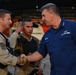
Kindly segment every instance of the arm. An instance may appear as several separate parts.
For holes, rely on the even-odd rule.
[[[11,54],[10,54],[5,45],[6,44],[0,43],[0,63],[5,64],[3,65],[15,66],[16,64],[20,64],[23,65],[26,61],[27,60],[21,57],[16,57]]]
[[[14,48],[16,44],[17,37],[20,36],[18,34],[22,31],[23,27],[24,26],[19,25],[13,34],[9,37],[10,45],[13,49]]]
[[[0,63],[4,64],[5,65],[13,66],[17,64],[21,64],[26,62],[26,59],[20,57],[16,57],[9,53],[9,51],[7,47],[6,48],[6,43],[4,42],[6,42],[3,36],[1,34],[0,36]]]
[[[36,51],[36,52],[33,53],[33,54],[26,56],[26,59],[31,62],[38,61],[42,59],[43,57],[40,53]]]

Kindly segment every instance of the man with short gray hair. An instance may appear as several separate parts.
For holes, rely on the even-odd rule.
[[[46,25],[51,27],[44,35],[40,43],[39,47],[36,52],[31,55],[27,56],[23,56],[26,57],[24,58],[31,62],[40,60],[46,57],[46,56],[48,53],[50,57],[51,67],[51,71],[50,75],[75,75],[76,73],[76,22],[70,21],[60,17],[60,14],[58,9],[56,5],[52,3],[49,3],[47,4],[43,6],[42,6],[40,10],[42,14],[41,13],[42,17],[42,21],[45,22]]]

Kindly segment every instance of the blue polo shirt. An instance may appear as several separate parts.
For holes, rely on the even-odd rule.
[[[51,67],[51,74],[49,75],[76,75],[76,22],[73,22],[68,20],[62,19],[61,24],[60,22],[60,27],[58,29],[50,28],[44,35],[41,41],[40,46],[38,49],[38,51],[44,58],[47,54],[48,53],[50,57]]]

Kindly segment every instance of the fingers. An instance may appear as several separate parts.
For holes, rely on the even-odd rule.
[[[26,55],[25,54],[21,54],[21,57],[26,58]]]
[[[40,68],[38,68],[38,72],[37,73],[38,75],[42,75],[43,73],[42,69]]]
[[[23,26],[19,25],[16,30],[15,32],[19,33],[23,30]]]
[[[25,63],[29,60],[27,60],[25,54],[21,54],[18,58],[18,64],[22,65],[27,64]]]

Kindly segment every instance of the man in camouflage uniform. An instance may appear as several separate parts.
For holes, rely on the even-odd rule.
[[[8,64],[10,66],[15,66],[17,64],[23,65],[24,64],[26,60],[23,60],[25,59],[21,57],[17,57],[13,55],[10,53],[12,48],[15,46],[12,44],[14,44],[16,39],[18,35],[19,30],[16,30],[16,32],[12,34],[12,36],[8,39],[3,33],[3,31],[7,28],[9,28],[11,23],[12,23],[11,18],[11,13],[9,11],[2,9],[0,9],[0,75],[8,75],[8,73],[9,73],[7,68]],[[9,42],[10,41],[12,42]],[[11,45],[11,46],[10,47],[10,45]]]
[[[33,31],[33,23],[32,20],[30,20],[29,18],[25,18],[25,19],[23,19],[22,24],[23,25],[23,31],[22,31],[23,33],[17,38],[17,43],[15,48],[15,54],[16,56],[19,56],[20,54],[22,54],[22,53],[26,55],[29,55],[31,54],[37,50],[39,44],[39,40],[37,38],[31,35]],[[35,72],[38,73],[37,75],[42,75],[42,70],[39,67],[40,66],[40,61],[37,62],[33,62],[31,63],[31,62],[27,62],[24,66],[17,65],[17,67],[16,67],[16,75],[34,75]],[[35,69],[33,70],[33,69]],[[33,73],[31,74],[31,73]],[[34,71],[34,72],[33,72]],[[36,72],[37,71],[37,72]]]

